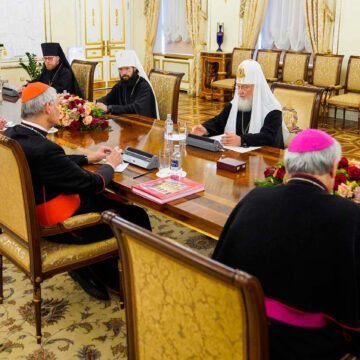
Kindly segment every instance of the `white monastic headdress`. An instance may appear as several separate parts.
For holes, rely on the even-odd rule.
[[[118,68],[125,67],[136,67],[139,72],[139,75],[146,80],[149,84],[153,92],[155,100],[156,107],[156,111],[157,119],[160,119],[159,114],[156,96],[150,81],[149,80],[143,68],[143,67],[134,50],[121,50],[117,52],[116,51],[115,55],[117,66]]]
[[[254,60],[244,60],[238,67],[236,81],[237,84],[250,84],[254,86],[251,115],[249,130],[251,134],[259,133],[264,123],[264,120],[268,113],[274,110],[282,111],[282,107],[271,91],[259,63]],[[232,105],[231,110],[226,124],[225,131],[236,133],[236,122],[238,110],[239,97],[237,91],[235,90],[234,99],[231,101]],[[289,132],[283,120],[282,123],[282,131],[284,144],[289,134]]]

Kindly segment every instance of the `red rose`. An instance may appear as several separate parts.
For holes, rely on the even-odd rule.
[[[81,126],[80,121],[75,121],[75,120],[71,122],[70,127],[71,130],[79,130],[80,126]]]
[[[350,180],[354,180],[356,181],[360,180],[360,169],[358,167],[354,166],[349,166],[347,170],[350,178]]]
[[[70,95],[66,95],[65,94],[64,99],[69,99],[70,97]]]
[[[78,101],[83,105],[85,104],[85,101],[81,99],[81,100]]]
[[[286,172],[285,167],[281,167],[274,173],[274,177],[275,177],[280,180],[282,181],[284,177]]]
[[[100,126],[102,130],[106,130],[107,129],[109,125],[107,121],[102,121],[101,123],[100,121]]]
[[[277,169],[277,167],[273,166],[271,167],[266,168],[265,173],[264,171],[264,176],[267,177],[272,176]]]
[[[81,100],[79,99],[75,99],[74,101],[76,105],[81,104]]]
[[[339,185],[343,183],[346,183],[347,179],[346,175],[342,173],[337,173],[339,174],[336,174],[334,186],[334,190],[337,190]]]
[[[97,127],[99,124],[99,119],[94,117],[93,118],[91,125],[95,127]]]
[[[347,170],[349,165],[348,161],[346,157],[342,157],[338,164],[338,169],[343,169]]]
[[[76,105],[74,101],[70,101],[68,104],[68,109],[71,110],[75,107],[76,107]]]
[[[80,114],[84,114],[85,113],[85,109],[82,107],[78,107],[78,110]]]

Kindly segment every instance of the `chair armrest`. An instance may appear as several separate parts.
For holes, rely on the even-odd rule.
[[[94,226],[102,223],[101,214],[99,213],[87,213],[85,214],[77,215],[69,218],[62,222],[54,225],[40,225],[40,232],[41,236],[47,236],[56,235],[67,232],[79,230],[79,229]]]
[[[330,89],[339,90],[343,89],[346,87],[343,85],[336,85],[329,88],[332,88]]]

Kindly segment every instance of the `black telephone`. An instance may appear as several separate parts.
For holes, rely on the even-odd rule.
[[[2,92],[2,94],[7,96],[14,97],[19,97],[19,93],[15,90],[4,86]]]

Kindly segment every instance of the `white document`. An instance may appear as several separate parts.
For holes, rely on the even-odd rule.
[[[115,168],[115,172],[120,173],[124,171],[127,167],[130,164],[128,163],[124,163],[124,162]]]
[[[130,163],[127,163],[123,162],[123,163],[116,167],[114,171],[115,172],[121,173],[122,172],[126,169],[129,164]],[[95,164],[97,164],[101,165],[106,164],[106,159],[104,159],[100,160],[100,161]]]
[[[247,147],[231,146],[224,146],[223,144],[224,149],[226,149],[234,151],[240,153],[244,153],[261,148],[261,146],[255,147],[256,146],[251,147]],[[221,143],[221,137],[225,135],[226,134],[222,134],[222,135],[213,136],[210,138],[217,140]]]

